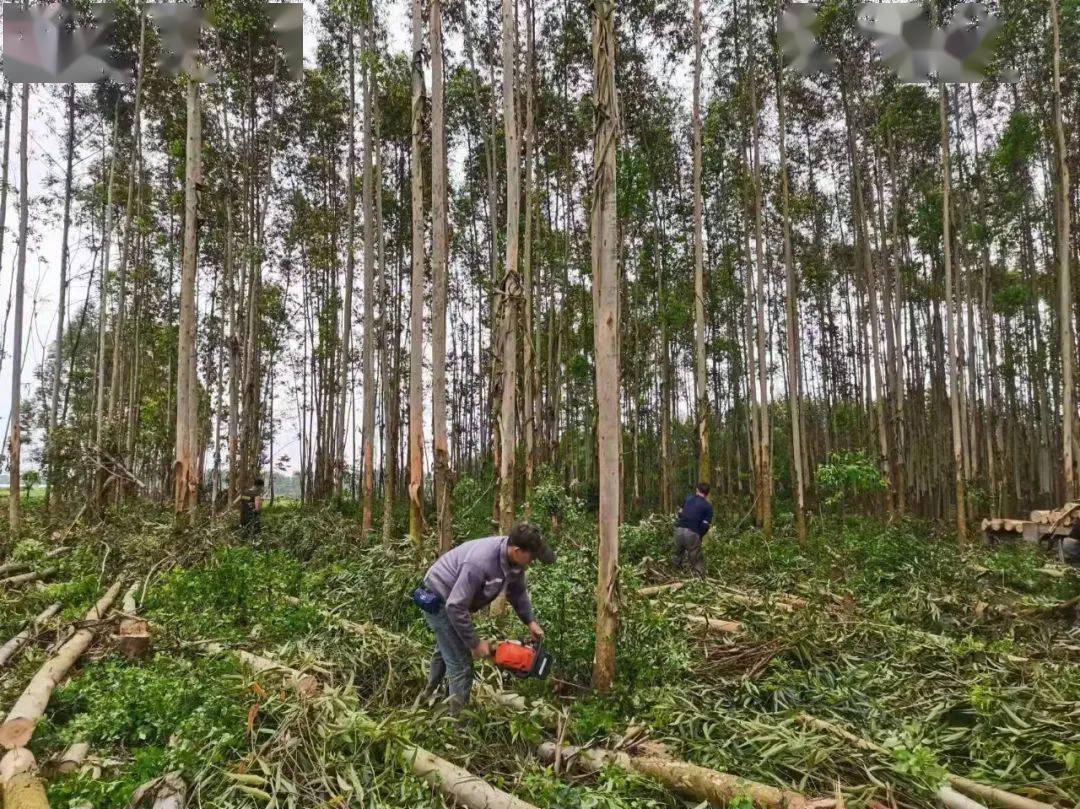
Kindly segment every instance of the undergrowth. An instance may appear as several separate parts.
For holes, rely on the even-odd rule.
[[[605,743],[640,725],[675,756],[813,795],[831,795],[839,783],[852,806],[882,799],[884,783],[905,803],[929,805],[946,769],[1056,802],[1080,799],[1080,744],[1072,718],[1080,714],[1080,682],[1072,617],[1040,609],[1080,593],[1080,577],[1045,575],[1043,558],[1024,548],[962,550],[927,524],[835,517],[815,520],[805,548],[784,535],[767,542],[757,530],[722,523],[705,541],[710,578],[648,600],[634,595],[641,586],[669,581],[670,520],[654,517],[621,529],[619,676],[615,693],[601,697],[589,691],[595,619],[595,526],[578,501],[545,484],[526,509],[547,530],[560,558],[555,566],[530,570],[530,590],[557,664],[551,681],[505,683],[564,711],[566,743]],[[556,733],[535,715],[493,712],[479,700],[459,727],[411,706],[423,682],[432,638],[408,595],[434,557],[431,540],[419,550],[396,530],[389,545],[359,538],[355,511],[281,505],[267,511],[263,534],[252,542],[236,536],[223,518],[178,535],[164,514],[118,512],[110,522],[65,538],[76,550],[56,560],[53,583],[0,594],[0,626],[7,637],[45,605],[58,600],[65,608],[55,627],[79,618],[121,567],[147,585],[141,612],[154,626],[155,653],[143,661],[124,661],[105,642],[56,693],[31,745],[41,761],[79,740],[92,745],[91,770],[49,783],[52,806],[125,807],[141,782],[177,769],[189,784],[192,806],[440,806],[442,802],[393,755],[401,744],[418,743],[541,807],[679,807],[679,800],[650,782],[614,771],[569,783],[535,760],[535,747]],[[253,679],[227,655],[208,657],[200,643],[211,640],[256,651],[316,673],[323,685],[322,697],[301,703],[270,678]],[[456,494],[458,539],[489,533],[490,495],[480,484],[465,483]],[[46,629],[10,670],[0,673],[0,705],[9,705],[43,659],[56,629]],[[839,724],[888,749],[878,757],[795,721],[804,712]],[[39,567],[53,542],[48,528],[37,523],[37,532],[0,545]],[[739,636],[711,636],[686,626],[691,611],[742,622]],[[511,616],[478,616],[480,631],[489,638],[521,638],[525,629]],[[386,632],[356,634],[334,617],[377,625]],[[784,594],[807,600],[805,609],[779,609]],[[480,666],[482,680],[498,680],[490,666]]]

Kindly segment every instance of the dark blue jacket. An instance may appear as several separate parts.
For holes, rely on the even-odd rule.
[[[709,531],[713,517],[713,508],[707,499],[695,493],[687,497],[677,519],[677,527],[686,528],[702,537]]]

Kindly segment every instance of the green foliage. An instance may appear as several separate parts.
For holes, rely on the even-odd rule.
[[[284,602],[284,596],[299,593],[304,572],[298,561],[279,552],[257,552],[249,548],[225,548],[214,554],[209,563],[197,569],[175,571],[149,592],[146,608],[148,615],[177,634],[191,638],[254,638],[266,642],[305,633],[319,620],[309,607],[293,607]]]
[[[829,505],[850,504],[853,500],[882,492],[886,489],[886,482],[883,475],[873,460],[862,450],[857,451],[836,453],[831,456],[829,463],[818,466],[816,479]]]

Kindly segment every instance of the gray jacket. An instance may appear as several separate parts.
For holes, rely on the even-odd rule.
[[[428,571],[423,582],[424,586],[439,595],[444,601],[447,614],[456,631],[468,648],[473,649],[480,641],[471,619],[471,613],[481,609],[493,602],[505,586],[507,599],[523,622],[527,624],[535,620],[526,587],[525,571],[511,566],[507,557],[508,538],[504,536],[493,536],[463,543],[441,556]]]

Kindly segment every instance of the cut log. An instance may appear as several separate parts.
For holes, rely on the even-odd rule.
[[[0,565],[0,575],[6,575],[20,573],[29,570],[31,566],[27,563],[21,562],[6,562]]]
[[[684,588],[685,582],[675,582],[673,583],[649,586],[642,588],[637,591],[638,595],[644,597],[650,597],[663,592],[675,592]]]
[[[26,628],[6,642],[0,649],[0,669],[7,665],[41,626],[59,612],[63,606],[59,603],[54,603],[38,614]]]
[[[122,611],[126,614],[132,616],[137,615],[138,611],[138,605],[136,595],[139,588],[138,581],[129,587],[124,596],[122,602]]]
[[[0,761],[0,791],[3,797],[3,808],[8,809],[49,809],[49,803],[44,785],[39,776],[35,760],[31,752],[24,748],[18,747],[9,751]]]
[[[318,693],[320,689],[319,683],[315,677],[265,657],[239,649],[231,649],[218,643],[206,643],[201,645],[208,653],[217,655],[229,653],[234,654],[242,663],[256,674],[275,673],[281,675],[286,685],[294,689],[304,697],[311,697]]]
[[[571,766],[576,766],[588,772],[598,772],[609,763],[627,772],[648,776],[658,781],[674,792],[691,800],[725,806],[737,797],[744,796],[750,799],[754,806],[770,809],[808,809],[812,803],[803,795],[664,756],[654,755],[634,755],[626,752],[578,748],[566,748],[561,751],[562,760]],[[546,762],[554,761],[556,754],[555,744],[545,743],[539,747],[539,757]]]
[[[971,805],[980,806],[978,802],[961,803],[952,792],[956,790],[979,798],[992,805],[1009,809],[1055,809],[1052,805],[973,781],[950,773],[946,773],[947,786],[943,786],[936,795],[942,802],[953,809],[970,809]],[[889,750],[869,740],[864,739],[834,723],[805,714],[798,714],[795,723],[832,734],[849,742],[856,748],[888,757]]]
[[[66,750],[60,758],[57,764],[57,770],[58,774],[65,775],[74,773],[84,764],[89,752],[89,745],[83,741],[72,745]]]
[[[686,620],[691,623],[704,627],[708,630],[728,634],[733,634],[742,631],[742,625],[740,622],[721,619],[698,615],[687,615]]]
[[[989,805],[998,806],[1007,809],[1055,809],[1049,804],[1028,798],[994,787],[986,785],[952,774],[947,774],[947,778],[951,786],[957,790],[980,799]]]
[[[14,586],[35,581],[42,581],[52,576],[57,572],[57,568],[48,568],[39,573],[34,571],[12,576],[4,579],[0,579],[0,585]]]
[[[935,792],[936,796],[943,805],[949,809],[988,809],[984,805],[958,792],[947,785],[943,785]]]
[[[37,723],[41,718],[57,685],[91,644],[96,634],[97,625],[90,625],[77,630],[36,673],[8,714],[0,730],[0,746],[7,749],[25,746],[32,736]],[[107,612],[118,595],[124,581],[120,577],[84,617],[85,622],[98,622]]]
[[[535,806],[490,785],[468,771],[421,748],[412,746],[404,746],[401,751],[401,757],[413,774],[421,778],[456,804],[471,809],[538,809]]]

